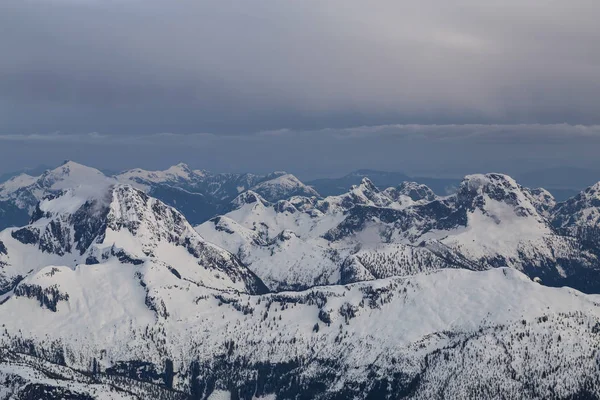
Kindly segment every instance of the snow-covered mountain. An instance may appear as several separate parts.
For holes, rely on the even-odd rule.
[[[260,194],[270,201],[275,201],[295,195],[318,196],[315,191],[298,180],[295,176],[282,172],[275,172],[264,176],[251,174],[213,173],[203,170],[193,170],[184,164],[179,164],[164,171],[148,171],[137,169],[127,171],[114,177],[120,182],[130,184],[180,210],[193,223],[200,223],[218,214],[228,212],[231,208],[231,202],[240,194],[250,190]]]
[[[314,189],[304,184],[293,175],[285,173],[283,174],[264,181],[252,187],[251,189],[259,194],[268,201],[274,201],[286,199],[293,196],[305,196],[309,197],[313,196],[318,197],[319,195]]]
[[[203,170],[193,170],[186,165],[181,163],[164,171],[148,171],[140,169],[135,169],[124,172],[115,176],[119,182],[131,184],[149,193],[163,186],[185,190],[191,193],[200,194],[218,203],[229,202],[246,190],[252,190],[264,196],[267,200],[275,201],[296,195],[319,196],[316,191],[300,182],[295,176],[284,172],[276,172],[266,175],[223,173],[213,173]]]
[[[27,223],[30,215],[40,200],[46,195],[56,193],[69,188],[75,188],[81,185],[102,185],[117,182],[112,178],[107,177],[100,171],[68,160],[60,166],[52,170],[48,170],[38,177],[21,174],[10,179],[0,185],[0,229],[10,226],[21,226]]]
[[[105,274],[116,272],[90,266],[72,271],[46,271],[44,279],[63,294],[54,311],[41,305],[35,296],[12,296],[0,306],[0,316],[6,327],[0,338],[16,355],[0,358],[5,393],[18,392],[28,383],[43,383],[48,390],[59,391],[65,384],[61,377],[69,373],[69,390],[78,393],[106,394],[106,385],[119,376],[158,384],[166,389],[172,387],[200,399],[234,395],[244,399],[259,398],[431,398],[433,392],[442,398],[496,397],[515,398],[569,398],[599,391],[596,353],[600,320],[599,298],[567,289],[548,288],[534,283],[518,271],[503,268],[482,272],[452,270],[343,286],[323,287],[312,291],[254,296],[223,292],[191,285],[176,296],[165,296],[165,308],[174,312],[156,315],[145,305],[141,286],[137,293],[127,292],[125,284],[117,290],[107,290]],[[54,366],[31,358],[24,360],[24,353],[59,364]],[[91,376],[78,376],[68,368],[90,371]]]
[[[23,174],[14,177],[0,184],[0,229],[11,226],[20,226],[26,224],[35,206],[45,195],[58,192],[63,189],[96,182],[100,183],[105,182],[129,184],[166,203],[177,208],[181,212],[194,224],[201,223],[216,215],[231,210],[230,202],[241,193],[251,189],[261,194],[270,202],[288,198],[294,195],[311,196],[319,196],[315,190],[299,181],[295,176],[280,171],[265,175],[222,173],[214,173],[203,170],[193,170],[186,165],[181,163],[162,171],[149,171],[141,169],[133,169],[114,176],[105,176],[101,171],[71,161],[67,161],[60,166],[35,177]]]
[[[236,254],[258,272],[272,289],[307,287],[320,284],[335,284],[405,275],[444,268],[461,268],[477,270],[499,267],[515,268],[549,285],[568,285],[590,292],[600,293],[600,267],[598,247],[592,248],[581,240],[579,236],[564,229],[556,230],[561,213],[570,203],[556,203],[546,190],[524,188],[505,174],[469,175],[460,184],[456,193],[445,197],[438,197],[424,185],[408,183],[381,191],[365,178],[360,185],[352,187],[347,193],[322,199],[295,197],[287,201],[269,205],[264,202],[237,205],[238,209],[200,225],[196,229],[206,238]],[[594,211],[593,199],[585,203],[586,216]],[[582,195],[573,200],[583,208]],[[568,213],[579,220],[577,212]],[[584,193],[593,198],[591,189]],[[283,237],[286,245],[284,250],[281,246]]]
[[[585,294],[562,284],[598,293],[598,247],[589,232],[597,226],[597,191],[593,187],[567,202],[557,204],[545,190],[524,188],[507,175],[467,175],[454,194],[440,198],[424,185],[408,182],[382,190],[366,178],[343,194],[321,198],[283,173],[225,196],[228,212],[192,228],[185,214],[150,195],[158,186],[187,191],[188,182],[205,179],[181,165],[160,173],[130,172],[128,177],[109,178],[68,164],[60,174],[16,182],[3,188],[5,197],[17,205],[19,189],[39,200],[30,210],[30,223],[0,231],[0,399],[50,398],[113,399],[149,398],[174,399],[508,398],[597,398],[600,394],[600,366],[596,349],[600,346],[600,294]]]
[[[323,199],[295,196],[287,200],[270,203],[256,193],[246,192],[233,201],[236,209],[225,215],[213,219],[195,228],[199,233],[213,242],[235,254],[264,280],[272,290],[293,289],[305,289],[312,286],[344,283],[407,274],[413,272],[454,266],[447,261],[425,249],[400,243],[385,245],[367,240],[334,242],[326,236],[346,220],[354,208],[365,207],[395,211],[417,204],[422,204],[426,199],[413,200],[409,195],[414,186],[406,185],[381,192],[366,177],[360,185],[353,186],[348,193]],[[395,266],[376,264],[370,259],[375,253],[389,259]]]
[[[454,192],[461,179],[452,179],[409,176],[403,173],[372,170],[368,169],[360,169],[338,178],[323,178],[310,181],[306,183],[313,187],[323,196],[331,196],[343,194],[353,185],[359,185],[363,178],[367,178],[377,186],[381,188],[394,187],[403,182],[417,182],[420,184],[426,185],[436,193],[441,195],[445,195]]]
[[[50,193],[54,193],[64,190],[78,187],[82,185],[90,186],[107,184],[105,182],[114,183],[117,181],[106,176],[98,170],[71,161],[67,161],[60,166],[52,170],[48,170],[38,177],[34,177],[24,174],[14,177],[0,185],[0,199],[5,200],[14,200],[17,205],[24,208],[32,209],[43,196]]]
[[[103,269],[120,268],[124,264],[143,265],[142,270],[134,271],[130,268],[129,278],[144,283],[145,273],[165,275],[196,285],[222,290],[232,290],[251,293],[259,293],[265,290],[263,283],[230,253],[207,242],[198,234],[178,211],[130,186],[124,185],[94,185],[65,190],[61,194],[47,196],[39,204],[34,212],[30,224],[21,228],[8,229],[0,233],[0,242],[3,250],[0,256],[0,294],[20,293],[26,285],[45,288],[38,281],[44,281],[48,268],[51,275],[62,270],[67,276],[72,269],[101,264]],[[147,292],[152,287],[145,285]]]
[[[554,224],[557,228],[565,230],[573,235],[584,236],[584,239],[594,241],[600,245],[600,237],[596,236],[599,232],[600,222],[600,182],[583,191],[574,197],[556,205],[553,211],[553,220]]]

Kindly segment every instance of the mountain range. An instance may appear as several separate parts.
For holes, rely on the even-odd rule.
[[[454,192],[460,181],[459,179],[421,177],[412,177],[403,173],[382,171],[366,169],[359,169],[339,178],[324,178],[308,181],[307,184],[313,187],[319,193],[324,196],[340,195],[346,192],[351,186],[360,184],[363,178],[367,178],[376,186],[384,188],[396,186],[403,182],[417,182],[426,185],[436,193],[444,195]]]
[[[332,399],[531,398],[584,399],[600,397],[600,364],[597,352],[600,342],[600,182],[559,203],[547,190],[526,188],[504,174],[467,175],[451,194],[441,195],[424,184],[404,180],[384,189],[365,177],[344,192],[326,196],[289,174],[279,172],[263,176],[247,174],[214,174],[178,165],[164,171],[133,170],[112,176],[70,161],[37,177],[21,175],[0,185],[3,215],[27,215],[25,223],[5,223],[0,235],[0,399]]]
[[[225,213],[231,209],[230,202],[241,192],[251,189],[270,200],[276,201],[294,195],[325,197],[344,194],[351,186],[360,184],[363,178],[367,178],[376,186],[383,188],[396,186],[403,182],[417,182],[425,185],[441,196],[454,193],[460,184],[461,179],[421,177],[412,177],[402,173],[362,169],[338,178],[322,178],[303,183],[294,175],[283,172],[274,172],[264,175],[245,173],[215,173],[204,170],[195,170],[182,163],[171,167],[163,171],[149,171],[141,169],[134,169],[118,173],[97,170],[69,161],[54,169],[43,166],[23,170],[19,172],[0,176],[0,229],[12,226],[19,226],[27,223],[31,211],[42,194],[56,189],[54,180],[62,181],[64,165],[78,166],[82,169],[88,169],[91,175],[105,175],[107,179],[124,183],[129,183],[185,213],[189,221],[195,224],[201,223],[216,215]],[[538,184],[549,189],[556,199],[562,201],[574,196],[579,192],[575,188],[585,187],[595,183],[592,177],[598,174],[592,170],[556,168],[551,170],[536,171],[519,175],[519,179],[529,184]],[[571,184],[563,183],[570,180]]]
[[[89,179],[95,182],[125,183],[141,190],[150,195],[178,208],[193,223],[200,223],[217,214],[229,211],[231,202],[236,196],[244,191],[251,189],[259,193],[268,199],[274,201],[294,195],[317,196],[318,192],[299,181],[295,176],[282,172],[276,172],[266,175],[216,173],[200,170],[193,170],[184,164],[175,165],[164,171],[148,171],[140,169],[134,169],[115,175],[107,176],[100,171],[71,161],[67,161],[59,167],[47,170],[39,176],[32,176],[24,173],[13,177],[0,184],[0,229],[9,226],[18,226],[27,223],[30,214],[39,200],[46,194],[56,192]]]

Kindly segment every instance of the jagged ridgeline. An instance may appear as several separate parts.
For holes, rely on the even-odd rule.
[[[531,398],[586,399],[600,396],[598,350],[600,343],[600,302],[596,293],[600,293],[598,225],[600,186],[594,186],[558,205],[547,191],[524,188],[505,174],[467,175],[454,194],[440,197],[425,185],[407,182],[382,190],[366,179],[343,194],[322,197],[289,174],[277,173],[268,176],[238,175],[223,176],[178,166],[159,172],[133,170],[112,178],[72,162],[36,178],[18,177],[0,186],[0,197],[28,215],[28,221],[0,232],[0,399],[228,399]],[[219,198],[214,217],[193,228],[187,217],[194,204],[209,204]],[[161,187],[164,193],[189,192],[189,203],[172,196],[173,207],[154,197]]]
[[[20,226],[26,224],[38,201],[47,194],[54,193],[82,184],[93,184],[120,183],[129,184],[166,203],[175,207],[182,212],[191,223],[200,223],[220,213],[228,212],[231,208],[230,202],[242,192],[252,189],[271,201],[287,198],[293,195],[319,196],[315,190],[299,181],[295,176],[284,172],[275,172],[265,175],[257,175],[246,173],[213,173],[202,170],[193,170],[184,164],[178,164],[164,171],[148,171],[140,169],[133,169],[114,176],[106,176],[98,170],[68,160],[62,165],[37,177],[22,174],[0,184],[0,229],[12,226]]]
[[[523,188],[509,176],[498,174],[466,176],[453,195],[439,197],[424,185],[406,182],[397,187],[380,190],[367,179],[343,195],[321,198],[296,196],[273,203],[250,191],[241,195],[234,201],[235,210],[195,227],[203,237],[239,256],[241,260],[260,276],[271,290],[297,290],[319,285],[341,284],[424,272],[447,268],[459,268],[477,271],[500,267],[514,268],[547,285],[556,286],[569,286],[588,293],[600,293],[600,244],[598,232],[598,206],[600,195],[597,184],[572,199],[557,204],[547,190]]]

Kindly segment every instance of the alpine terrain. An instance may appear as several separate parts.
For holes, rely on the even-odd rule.
[[[180,164],[163,171],[131,170],[112,176],[70,161],[39,176],[19,175],[0,185],[0,337],[0,399],[450,399],[459,398],[600,399],[600,183],[561,203],[546,190],[526,188],[502,173],[466,175],[452,194],[441,196],[424,184],[404,180],[379,188],[367,176],[345,190],[324,196],[289,173],[277,172],[267,175],[209,173]]]

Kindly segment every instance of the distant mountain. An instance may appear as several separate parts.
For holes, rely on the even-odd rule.
[[[362,178],[367,178],[376,186],[382,188],[396,187],[404,182],[417,182],[429,188],[438,195],[442,196],[450,194],[456,191],[460,183],[459,179],[444,179],[421,177],[412,178],[402,173],[386,172],[371,170],[358,170],[341,178],[315,180],[305,184],[293,175],[283,172],[275,172],[265,175],[257,175],[246,173],[214,173],[203,170],[193,170],[184,164],[179,164],[162,171],[149,171],[141,169],[134,169],[112,176],[108,176],[99,170],[69,161],[54,169],[47,170],[39,175],[25,173],[14,176],[0,184],[0,230],[4,227],[22,225],[28,222],[29,216],[35,205],[45,194],[58,192],[62,186],[67,187],[89,180],[107,180],[130,184],[180,210],[194,224],[201,223],[216,215],[223,214],[231,210],[231,201],[244,191],[251,189],[271,203],[294,196],[316,197],[341,195],[347,192],[350,187],[361,184]],[[576,195],[583,186],[577,190],[571,188],[590,181],[589,186],[595,182],[595,172],[588,170],[577,170],[557,169],[524,175],[528,182],[546,182],[553,185],[549,189],[558,202]],[[570,188],[557,187],[556,182],[567,180],[571,179]],[[526,185],[534,188],[545,185]]]
[[[52,168],[45,165],[41,165],[36,167],[31,168],[27,168],[17,171],[6,173],[0,175],[0,184],[12,178],[20,175],[25,174],[32,176],[36,176],[40,175],[47,170]]]
[[[551,188],[547,190],[552,193],[552,194],[556,200],[557,201],[564,201],[572,197],[576,196],[579,192],[579,190],[573,189],[567,189]]]
[[[282,172],[276,172],[266,175],[240,174],[225,173],[221,174],[200,170],[193,170],[184,164],[175,165],[164,171],[148,171],[140,169],[129,170],[114,176],[107,176],[100,171],[68,160],[61,166],[44,172],[38,176],[23,174],[13,177],[0,185],[0,229],[11,226],[20,226],[26,224],[35,206],[45,195],[59,193],[63,188],[75,187],[93,182],[105,182],[129,184],[162,201],[177,208],[194,224],[200,223],[220,213],[225,213],[231,209],[231,201],[241,193],[252,188],[270,201],[275,201],[295,195],[318,196],[316,191],[298,180],[295,176]]]
[[[363,178],[367,178],[375,185],[382,188],[393,187],[398,185],[406,181],[411,182],[415,182],[426,185],[439,195],[445,195],[454,191],[460,182],[460,179],[448,179],[421,177],[411,177],[402,173],[394,172],[387,172],[374,170],[362,169],[353,172],[340,178],[324,178],[306,182],[311,186],[319,193],[324,196],[338,195],[345,192],[353,185],[358,185]]]
[[[582,191],[576,196],[558,204],[553,211],[553,215],[552,222],[555,227],[566,234],[577,237],[585,248],[592,252],[596,252],[600,245],[600,182]]]
[[[11,178],[0,185],[0,214],[5,217],[0,219],[0,229],[12,226],[21,226],[27,223],[31,214],[40,200],[48,194],[58,194],[65,190],[78,187],[82,185],[97,185],[101,186],[112,183],[116,183],[115,179],[107,177],[98,170],[68,161],[55,169],[46,171],[39,176],[33,176],[22,174]]]
[[[260,194],[269,201],[275,201],[296,195],[311,196],[319,196],[316,191],[300,182],[294,175],[283,172],[276,172],[266,175],[223,173],[214,173],[203,170],[193,170],[184,164],[178,164],[164,171],[149,171],[138,169],[127,171],[115,176],[119,182],[130,184],[163,201],[179,209],[193,223],[202,222],[217,214],[226,212],[231,209],[231,201],[240,194],[248,190],[252,190]]]
[[[293,175],[289,174],[284,174],[273,178],[265,180],[250,189],[259,194],[268,201],[274,201],[283,200],[294,196],[319,197],[319,193],[312,188],[304,184]]]
[[[553,168],[544,169],[515,174],[515,177],[524,185],[530,187],[543,187],[550,191],[558,201],[562,201],[574,196],[581,190],[594,184],[600,180],[600,170],[571,167],[557,167]]]
[[[453,193],[460,183],[460,179],[452,179],[409,176],[403,173],[361,169],[339,178],[324,178],[306,182],[323,196],[338,195],[344,193],[350,186],[358,184],[363,177],[367,177],[377,186],[383,188],[395,186],[405,181],[423,184],[429,187],[438,195],[445,195]],[[548,190],[559,202],[574,196],[583,189],[596,183],[600,178],[600,170],[571,167],[558,167],[515,174],[515,178],[525,186],[530,187],[542,187]]]

